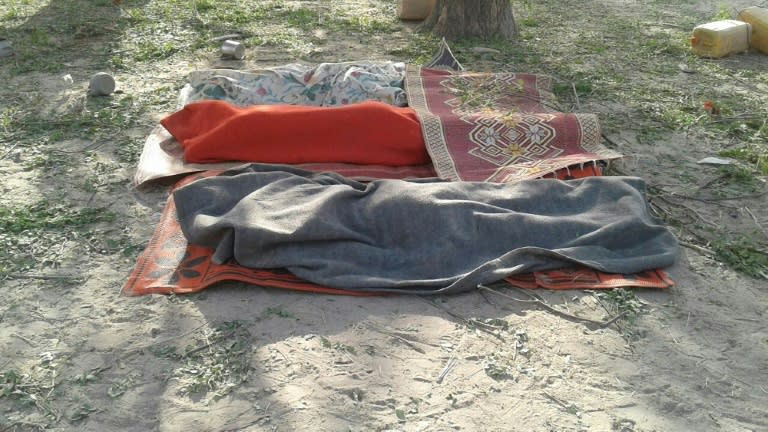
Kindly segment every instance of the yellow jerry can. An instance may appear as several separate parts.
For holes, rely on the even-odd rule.
[[[700,25],[694,28],[690,42],[694,54],[704,57],[718,58],[740,52],[748,51],[751,32],[751,25],[745,22],[734,20],[722,20]]]
[[[745,22],[751,25],[752,29],[751,41],[750,43],[751,47],[763,53],[768,54],[768,9],[759,7],[750,7],[743,10],[738,14],[737,19]]]

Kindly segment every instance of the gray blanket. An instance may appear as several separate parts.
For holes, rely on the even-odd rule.
[[[676,258],[677,244],[673,235],[649,214],[642,179],[626,177],[594,177],[572,181],[534,180],[511,184],[464,182],[379,180],[364,184],[330,173],[314,173],[285,166],[252,164],[192,183],[173,192],[180,224],[188,242],[215,248],[214,261],[223,262],[234,258],[240,265],[256,268],[286,268],[300,278],[323,285],[354,290],[428,294],[464,291],[518,273],[552,269],[581,264],[607,273],[631,273],[670,266]]]

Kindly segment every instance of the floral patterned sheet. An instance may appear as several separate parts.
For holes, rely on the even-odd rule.
[[[407,106],[407,98],[403,86],[405,71],[405,64],[400,62],[381,62],[359,61],[360,62],[324,63],[314,66],[292,64],[250,72],[221,69],[203,70],[192,72],[189,77],[189,82],[181,91],[179,103],[180,107],[194,101],[215,99],[222,100],[241,106],[264,104],[280,104],[326,106],[343,105],[372,100],[398,106]]]
[[[200,100],[223,100],[241,106],[260,104],[286,104],[324,106],[340,105],[375,100],[397,106],[408,106],[407,97],[404,88],[405,64],[401,62],[356,61],[340,63],[324,63],[314,66],[292,64],[250,72],[224,69],[199,70],[191,73],[188,82],[179,94],[178,107]],[[188,164],[181,157],[182,153],[177,143],[163,127],[157,126],[150,134],[145,143],[134,178],[134,185],[141,186],[152,181],[205,170],[227,169],[242,164],[238,162],[217,164]],[[396,178],[419,176],[425,171],[433,172],[427,167],[414,167],[413,172],[393,172],[384,176]],[[359,168],[350,166],[353,170]]]

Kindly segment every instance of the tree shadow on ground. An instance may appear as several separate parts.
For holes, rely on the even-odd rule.
[[[442,361],[438,346],[441,340],[432,340],[423,332],[424,320],[449,330],[466,325],[459,316],[483,321],[487,318],[501,319],[509,313],[494,308],[475,293],[435,299],[406,296],[349,297],[297,292],[226,283],[189,298],[204,320],[210,323],[233,321],[241,323],[250,333],[248,352],[253,376],[229,397],[211,405],[211,410],[242,411],[239,406],[259,406],[261,410],[246,410],[235,417],[222,418],[212,429],[237,430],[247,425],[277,428],[281,430],[307,430],[307,412],[326,411],[326,415],[312,423],[315,430],[333,430],[379,424],[378,410],[349,409],[354,406],[385,405],[389,403],[378,390],[392,386],[399,393],[418,393],[420,384],[409,376],[391,379],[381,378],[381,371],[401,371],[408,362],[393,361],[403,348],[419,358],[412,361],[434,364],[420,372],[429,380]],[[195,424],[195,417],[181,413],[166,419],[174,424]],[[311,386],[329,390],[331,400],[319,400]],[[443,309],[430,305],[431,300],[437,300]],[[405,340],[412,333],[414,341]],[[454,311],[454,316],[449,315],[445,310]]]
[[[72,67],[101,68],[107,66],[112,54],[111,49],[123,35],[121,19],[126,14],[123,9],[113,4],[112,0],[71,0],[69,1],[52,1],[29,16],[24,16],[24,12],[20,10],[17,16],[13,9],[3,18],[6,22],[0,32],[0,38],[6,38],[12,43],[14,56],[3,58],[1,64],[7,64],[10,72],[15,75],[30,72],[57,73]],[[147,3],[147,0],[130,1],[132,7],[140,7]],[[90,64],[78,64],[85,60]]]
[[[762,315],[766,298],[764,283],[738,275],[711,262],[709,258],[690,253],[669,271],[678,284],[667,292],[649,292],[641,297],[654,310],[640,323],[641,337],[633,343],[636,355],[634,359],[635,369],[621,380],[632,384],[638,400],[644,400],[648,408],[660,414],[667,424],[648,423],[644,427],[672,430],[676,424],[699,430],[730,429],[761,430],[766,428],[768,393],[756,377],[760,375],[759,368],[765,363],[766,354],[758,345],[768,342],[768,336]],[[734,289],[718,284],[724,274],[741,279]],[[636,406],[620,410],[628,414],[638,410]],[[698,394],[698,398],[687,398],[691,394]]]
[[[536,303],[512,302],[500,297],[484,296],[478,291],[441,297],[397,296],[352,297],[304,293],[261,288],[242,284],[223,284],[189,298],[205,321],[212,323],[230,320],[241,322],[250,332],[250,352],[253,377],[226,400],[211,406],[212,411],[249,403],[269,410],[251,410],[235,419],[221,419],[214,429],[228,430],[254,424],[286,430],[305,430],[313,413],[323,412],[312,423],[315,430],[339,430],[359,427],[384,428],[397,426],[400,407],[411,404],[422,395],[446,412],[463,409],[466,415],[472,415],[472,407],[457,408],[451,400],[455,387],[441,386],[444,376],[451,374],[458,380],[486,371],[473,380],[473,387],[493,386],[496,379],[503,381],[507,365],[498,352],[525,351],[526,338],[524,328],[531,322],[581,327],[588,332],[586,324],[569,322],[538,308]],[[590,296],[583,292],[540,292],[554,306],[560,308],[574,296]],[[194,417],[182,413],[165,421],[193,425]],[[463,359],[452,371],[451,357]],[[521,353],[518,362],[527,362]],[[445,407],[440,405],[440,400],[447,400]]]

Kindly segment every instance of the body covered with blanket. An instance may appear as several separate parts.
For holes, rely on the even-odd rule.
[[[196,163],[212,163],[228,161],[243,161],[290,164],[332,162],[399,166],[427,164],[430,160],[424,142],[419,121],[413,110],[370,101],[341,106],[327,107],[288,105],[258,105],[239,107],[220,101],[201,101],[187,105],[181,110],[161,120],[162,124],[182,146],[185,161]]]
[[[213,261],[222,262],[232,259],[244,266],[259,268],[286,268],[300,278],[323,285],[354,290],[428,294],[465,291],[519,273],[567,267],[578,263],[607,273],[633,273],[672,265],[678,248],[674,236],[648,212],[642,179],[627,177],[593,177],[571,181],[533,180],[510,184],[467,182],[380,180],[362,184],[334,174],[310,172],[286,166],[251,164],[191,183],[173,192],[180,225],[189,242],[215,249]]]

